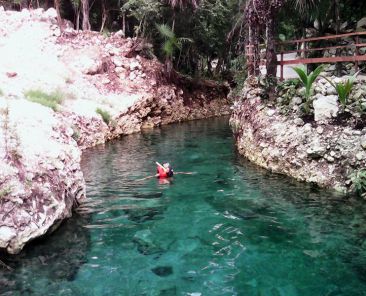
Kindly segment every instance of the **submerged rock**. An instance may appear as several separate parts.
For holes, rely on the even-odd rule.
[[[166,277],[172,274],[173,274],[173,268],[170,266],[159,266],[152,269],[152,272],[161,277]]]

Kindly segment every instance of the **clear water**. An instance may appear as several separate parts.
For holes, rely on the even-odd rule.
[[[141,134],[131,135],[84,152],[82,166],[87,182],[88,200],[81,208],[80,213],[67,222],[51,236],[30,246],[17,257],[1,257],[13,270],[8,271],[0,267],[0,294],[11,295],[267,295],[366,295],[366,202],[346,199],[329,192],[315,189],[287,178],[266,172],[240,158],[235,152],[233,139],[226,119],[216,119],[169,126]],[[175,171],[192,171],[195,175],[178,175],[167,185],[155,179],[141,181],[137,180],[155,172],[154,160],[172,162]]]

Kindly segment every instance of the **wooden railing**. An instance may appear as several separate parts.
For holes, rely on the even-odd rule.
[[[326,36],[314,38],[308,38],[281,42],[277,43],[277,51],[280,55],[280,59],[277,63],[280,67],[280,77],[282,81],[284,77],[284,65],[307,64],[327,63],[350,62],[355,63],[355,71],[358,71],[359,62],[366,61],[366,54],[360,54],[359,48],[366,47],[366,43],[360,43],[360,38],[364,37],[366,40],[366,32],[356,32],[354,33]],[[348,50],[347,51],[347,55],[338,55],[330,57],[308,57],[308,53],[316,51],[320,51],[324,52],[328,50],[335,50],[337,55],[340,49],[351,49],[353,51],[353,55],[348,55]],[[320,41],[332,41],[339,44],[344,38],[352,39],[352,41],[348,40],[346,45],[316,47],[311,47],[311,44]],[[290,60],[284,60],[284,55],[289,53],[295,53],[298,55],[302,55],[302,57]],[[297,50],[284,50],[284,46],[292,46],[296,46]],[[297,49],[302,45],[303,49]]]

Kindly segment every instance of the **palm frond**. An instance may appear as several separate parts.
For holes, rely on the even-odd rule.
[[[169,39],[175,38],[175,35],[171,28],[168,25],[164,24],[156,24],[156,26],[159,32],[164,38]]]

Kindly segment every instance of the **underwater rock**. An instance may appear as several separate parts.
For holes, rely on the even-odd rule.
[[[152,272],[161,277],[166,277],[172,274],[173,274],[173,268],[170,266],[159,266],[152,269],[151,270]]]

